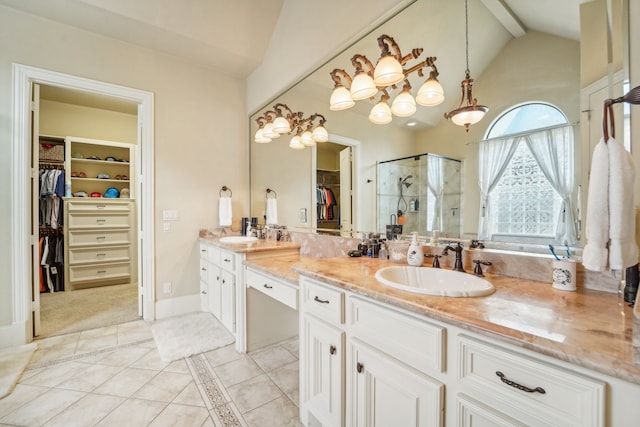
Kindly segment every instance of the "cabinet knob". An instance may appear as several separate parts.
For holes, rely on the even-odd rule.
[[[337,350],[336,346],[332,345],[330,345],[330,349],[329,347],[330,353],[331,355],[335,355]]]
[[[530,393],[538,392],[545,395],[546,391],[542,387],[530,388],[515,382],[506,378],[504,374],[500,371],[496,371],[496,375],[499,377],[502,382],[510,386],[525,392]]]
[[[273,287],[273,286],[266,284],[264,284],[263,287],[268,289],[272,289]]]
[[[330,301],[321,299],[317,296],[315,296],[314,299],[314,301],[325,304],[329,304],[329,302]]]
[[[356,365],[357,371],[358,373],[362,373],[364,370],[364,365],[362,363],[358,362]]]

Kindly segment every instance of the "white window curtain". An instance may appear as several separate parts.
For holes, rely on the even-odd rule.
[[[517,147],[518,137],[505,137],[482,141],[479,147],[479,163],[478,167],[480,194],[480,211],[478,229],[478,239],[483,240],[490,240],[493,234],[490,220],[491,216],[490,201],[490,194],[504,172]]]
[[[571,125],[544,130],[523,136],[524,140],[551,186],[561,198],[562,202],[556,227],[555,237],[557,243],[567,242],[572,245],[577,242],[574,211],[571,198],[574,184],[574,164],[573,160],[574,146],[573,129]]]
[[[427,182],[428,187],[434,196],[435,200],[434,207],[433,206],[434,214],[431,226],[431,230],[436,230],[443,231],[442,217],[443,219],[442,210],[442,204],[444,188],[443,165],[442,158],[440,157],[428,155],[427,172],[428,177]]]

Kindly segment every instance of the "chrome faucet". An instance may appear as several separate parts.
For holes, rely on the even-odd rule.
[[[448,245],[443,249],[442,256],[447,256],[449,250],[454,251],[456,255],[454,266],[455,271],[465,272],[462,261],[462,255],[463,247],[459,241],[455,247]]]

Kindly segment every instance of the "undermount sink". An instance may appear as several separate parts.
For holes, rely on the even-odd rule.
[[[258,238],[254,236],[226,236],[219,239],[220,243],[248,243],[253,242],[258,240]]]
[[[383,267],[375,273],[375,278],[381,283],[387,286],[415,293],[438,296],[453,297],[476,297],[490,295],[495,291],[494,285],[484,278],[457,271],[426,267],[399,266]]]

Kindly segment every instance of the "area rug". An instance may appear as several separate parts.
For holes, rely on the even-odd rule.
[[[219,348],[234,342],[234,338],[211,313],[198,312],[164,319],[155,322],[152,326],[152,331],[161,359],[166,362],[170,362]]]
[[[0,349],[0,399],[10,394],[18,381],[31,358],[37,348],[37,344],[31,343],[29,344]]]

